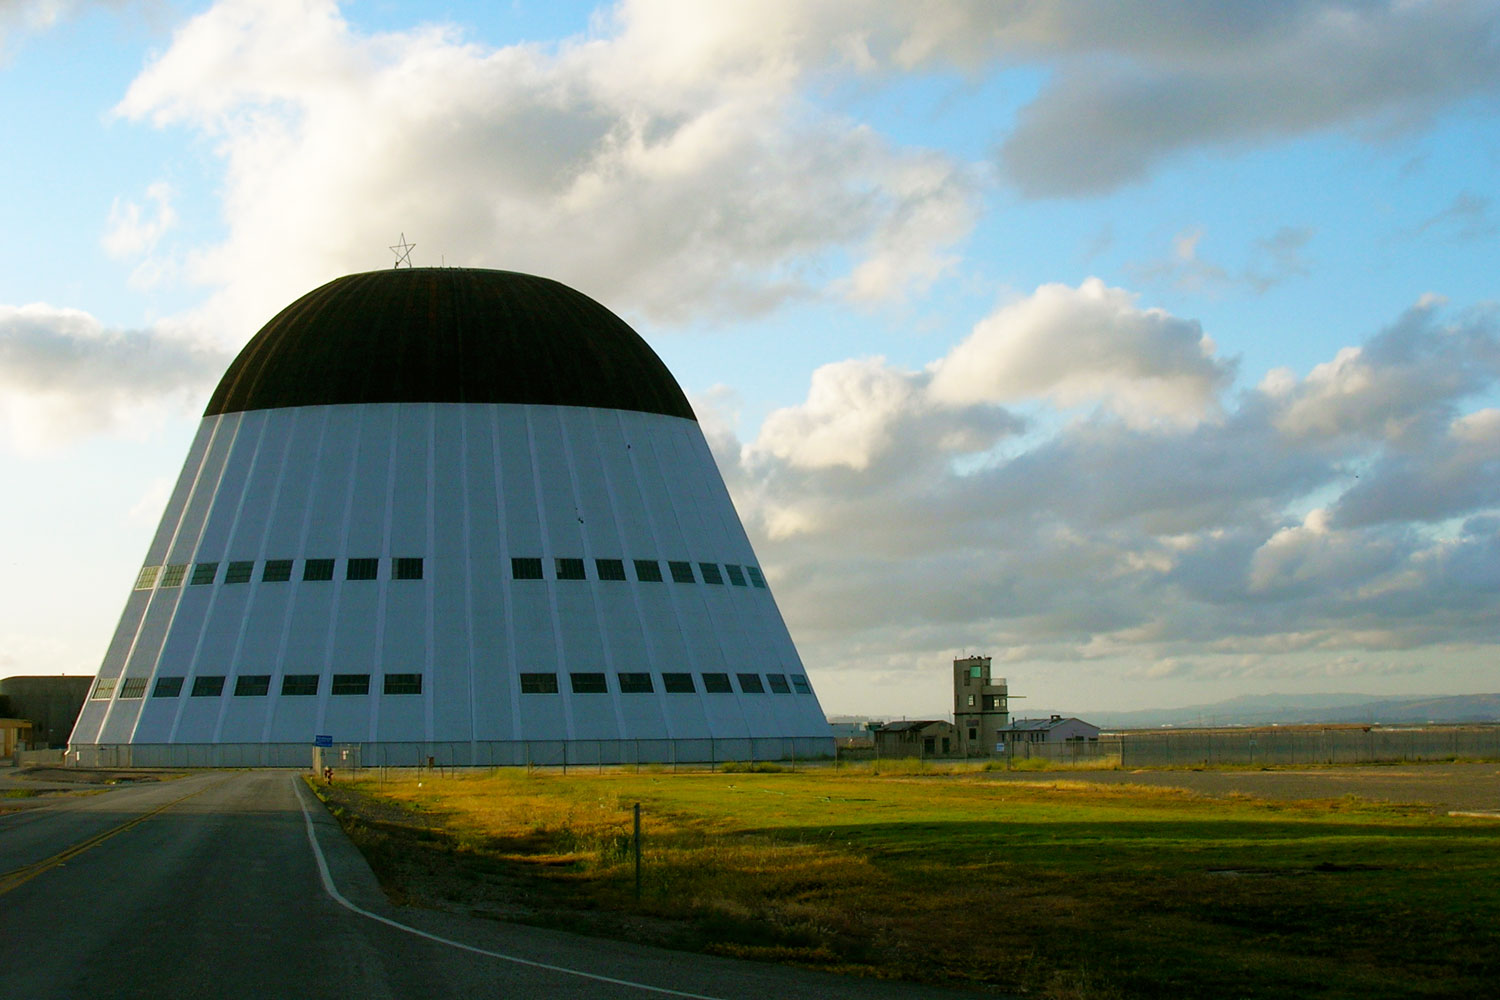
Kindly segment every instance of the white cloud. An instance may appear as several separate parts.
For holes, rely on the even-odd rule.
[[[201,403],[230,360],[227,353],[159,330],[143,331],[109,330],[85,312],[36,304],[19,307],[0,306],[0,422],[13,446],[29,451],[108,428],[120,429],[148,415],[179,411]]]
[[[628,5],[616,13],[616,32],[548,48],[528,44],[490,49],[441,26],[370,36],[353,31],[331,2],[225,0],[182,27],[169,48],[134,81],[117,111],[128,118],[188,126],[211,136],[226,164],[227,238],[191,257],[197,278],[223,290],[213,308],[231,326],[250,326],[304,289],[343,272],[386,266],[385,247],[403,230],[418,244],[416,263],[496,266],[551,274],[623,309],[667,320],[720,310],[742,315],[832,287],[859,299],[897,297],[924,286],[952,263],[948,248],[969,230],[977,183],[967,168],[933,152],[898,150],[874,132],[803,103],[793,86],[809,68],[773,43],[757,12],[759,48],[746,49],[716,35],[715,15],[691,12],[722,5]]]
[[[715,448],[760,557],[778,570],[772,585],[807,658],[821,669],[858,673],[929,668],[960,647],[987,649],[1027,664],[1163,662],[1162,677],[1375,676],[1394,667],[1373,652],[1432,648],[1436,657],[1490,639],[1500,585],[1500,502],[1500,415],[1492,408],[1458,409],[1469,394],[1497,386],[1489,316],[1481,310],[1444,323],[1439,302],[1426,302],[1362,345],[1302,378],[1286,371],[1231,399],[1220,365],[1197,349],[1203,334],[1188,320],[1144,309],[1120,289],[1050,286],[997,311],[964,343],[922,371],[905,371],[874,357],[827,365],[813,375],[805,402],[773,414],[743,448],[722,432]],[[1084,418],[1061,420],[1037,399],[1070,406],[1054,387],[1098,378],[1113,372],[1098,398],[1137,399],[1140,387],[1181,376],[1193,390],[1159,412],[1195,417],[1188,421],[1148,420],[1111,402]],[[1030,338],[1032,312],[1094,315],[1090,294],[1112,305],[1124,323],[1096,322],[1083,340]],[[1017,398],[1031,399],[1032,421],[1023,425],[1008,407]],[[1466,517],[1462,531],[1440,534],[1423,526]],[[942,388],[945,371],[976,377]],[[1357,380],[1335,370],[1352,362],[1363,368]],[[1319,404],[1333,409],[1328,419],[1306,419]]]
[[[1233,367],[1215,358],[1213,344],[1195,322],[1178,319],[1158,309],[1140,309],[1133,294],[1091,277],[1077,288],[1047,284],[1025,299],[1002,308],[979,324],[967,339],[934,365],[933,394],[952,403],[1044,397],[1066,408],[1099,401],[1132,423],[1166,422],[1187,427],[1214,416],[1217,395],[1232,377]]]
[[[144,209],[137,201],[115,199],[111,206],[107,227],[101,241],[105,251],[115,258],[129,258],[147,255],[155,249],[160,240],[176,223],[177,217],[171,203],[172,193],[170,186],[162,181],[149,186],[145,195],[151,205]]]

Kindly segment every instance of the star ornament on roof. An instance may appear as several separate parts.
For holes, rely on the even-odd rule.
[[[396,245],[388,247],[396,256],[395,268],[399,268],[404,264],[409,268],[413,267],[410,257],[411,252],[416,245],[407,243],[403,232],[400,236],[400,242]]]

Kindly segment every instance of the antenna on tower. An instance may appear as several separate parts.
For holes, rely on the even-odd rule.
[[[409,256],[416,245],[407,243],[403,232],[400,236],[400,241],[397,245],[388,247],[396,256],[396,261],[394,267],[399,269],[404,263],[410,270],[413,266]]]

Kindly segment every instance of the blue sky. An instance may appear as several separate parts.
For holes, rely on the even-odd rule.
[[[415,261],[543,272],[596,296],[646,335],[689,392],[828,711],[937,715],[952,655],[988,652],[1034,707],[1074,710],[1190,704],[1265,690],[1451,694],[1494,689],[1500,574],[1500,326],[1494,274],[1500,235],[1500,6],[1485,2],[999,5],[983,2],[468,4],[8,0],[0,4],[0,220],[0,517],[7,526],[0,599],[0,674],[94,671],[205,401],[232,353],[286,302],[338,274],[389,266],[400,233],[416,243]]]

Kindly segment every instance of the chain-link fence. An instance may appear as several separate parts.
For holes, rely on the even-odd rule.
[[[555,768],[617,766],[621,765],[716,766],[730,762],[778,761],[791,763],[833,759],[833,738],[811,737],[494,741],[451,742],[340,743],[336,760],[332,749],[323,749],[324,766],[352,767],[488,767],[517,766]],[[308,744],[267,743],[221,744],[139,744],[73,745],[68,750],[68,763],[88,767],[313,767],[314,747]]]
[[[1500,759],[1500,727],[1384,729],[1373,727],[1366,729],[1288,729],[1210,730],[1161,733],[1127,733],[1099,739],[1099,745],[1116,744],[1121,767],[1301,764],[1345,764],[1435,760],[1459,758]]]

